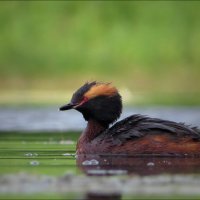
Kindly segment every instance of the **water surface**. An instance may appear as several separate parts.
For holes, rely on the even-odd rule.
[[[101,155],[75,156],[75,151],[76,141],[80,133],[59,132],[55,133],[38,133],[0,132],[0,199],[89,199],[131,199],[140,197],[145,199],[147,194],[150,199],[162,198],[167,195],[167,199],[171,199],[183,197],[183,190],[186,195],[190,195],[190,199],[200,196],[199,186],[200,182],[200,158],[148,157],[143,155],[139,156],[117,156]]]
[[[200,197],[200,157],[175,157],[165,156],[165,157],[141,155],[122,156],[116,155],[99,155],[75,156],[76,143],[81,131],[85,126],[85,122],[77,111],[65,112],[58,112],[56,107],[49,108],[0,108],[0,198],[4,199],[29,198],[40,199],[44,197],[48,199],[54,198],[61,199],[79,199],[85,197],[87,199],[94,199],[95,195],[106,198],[104,193],[113,195],[115,199],[129,199],[148,196],[150,198],[155,199],[154,195],[161,197],[168,195],[168,199],[176,197],[184,194],[188,195],[192,198]],[[157,108],[126,108],[121,118],[136,113],[146,114],[150,116],[173,120],[199,126],[200,112],[199,108]]]
[[[72,134],[68,133],[32,133],[6,132],[5,133],[1,132],[0,135],[0,174],[20,172],[33,172],[38,174],[61,175],[67,172],[76,172],[75,152],[76,140],[79,134],[75,133]]]
[[[59,104],[56,108],[55,106],[49,107],[5,107],[7,108],[0,107],[0,131],[70,131],[68,130],[80,131],[85,128],[86,124],[81,114],[75,110],[71,110],[64,112],[58,112]],[[122,115],[119,120],[124,118],[133,114],[143,114],[148,116],[161,118],[178,122],[184,122],[190,125],[199,126],[200,128],[200,107],[126,107],[123,111]]]

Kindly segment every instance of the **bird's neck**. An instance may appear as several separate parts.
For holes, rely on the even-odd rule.
[[[105,126],[94,120],[89,120],[86,128],[81,135],[78,141],[76,149],[77,150],[77,154],[81,154],[88,153],[90,151],[89,146],[90,142],[104,130],[108,127],[106,126]]]
[[[108,127],[107,126],[100,124],[98,121],[94,120],[89,120],[87,124],[87,126],[85,130],[84,130],[82,135],[84,136],[84,137],[88,142],[92,140],[104,130]]]

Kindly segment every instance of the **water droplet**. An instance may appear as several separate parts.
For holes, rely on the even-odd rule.
[[[82,162],[82,165],[91,165],[91,162],[88,160],[86,160]]]
[[[78,158],[78,155],[74,155],[75,158]]]
[[[35,161],[30,161],[30,165],[35,166],[39,165],[39,161],[33,160]]]
[[[171,162],[170,161],[165,160],[162,162],[168,165],[171,165]]]
[[[32,153],[25,153],[25,156],[30,157],[34,156],[33,155]]]
[[[72,156],[72,154],[68,153],[65,153],[61,155],[65,156]]]
[[[94,159],[93,159],[89,162],[91,162],[91,165],[98,165],[99,163],[100,162]]]
[[[82,162],[82,165],[98,165],[99,163],[100,162],[94,159],[91,160],[86,160]]]
[[[28,157],[32,157],[37,156],[39,155],[36,153],[32,153],[31,152],[23,154]]]
[[[148,164],[147,162],[147,166],[155,166],[155,163],[151,162],[149,162]]]

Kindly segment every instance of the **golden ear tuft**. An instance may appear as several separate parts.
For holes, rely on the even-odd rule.
[[[99,96],[103,95],[106,96],[112,96],[118,93],[117,89],[109,83],[97,83],[97,84],[91,87],[89,91],[86,92],[84,96],[88,98],[89,99]]]

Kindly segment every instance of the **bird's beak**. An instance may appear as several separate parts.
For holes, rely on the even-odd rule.
[[[69,110],[75,108],[73,107],[77,105],[76,104],[70,103],[67,104],[62,106],[58,109],[61,111]]]

